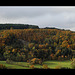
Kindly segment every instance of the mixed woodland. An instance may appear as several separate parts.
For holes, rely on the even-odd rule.
[[[69,60],[73,58],[74,56],[75,58],[74,52],[75,54],[75,32],[68,30],[55,29],[54,27],[53,29],[47,28],[41,28],[37,27],[36,29],[36,26],[32,28],[33,27],[28,28],[24,28],[23,26],[23,29],[19,28],[19,29],[14,28],[14,25],[13,27],[1,30],[0,33],[0,60],[5,60],[9,59],[9,60],[25,62],[29,62],[30,59],[33,59],[34,62],[37,57],[39,61],[40,60],[44,61],[49,60],[56,60],[60,61],[61,59],[61,61],[65,60]]]

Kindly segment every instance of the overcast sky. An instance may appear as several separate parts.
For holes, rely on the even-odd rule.
[[[0,23],[15,23],[30,24],[37,25],[41,28],[46,27],[55,27],[63,29],[69,29],[73,31],[75,31],[75,6],[0,6]]]

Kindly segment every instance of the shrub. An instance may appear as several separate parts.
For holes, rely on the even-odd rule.
[[[48,66],[45,64],[43,64],[43,69],[48,69]]]
[[[1,64],[0,65],[0,69],[7,69],[7,67],[5,65]]]
[[[71,64],[72,68],[75,69],[75,58],[74,58]]]
[[[40,64],[41,65],[42,64],[42,60],[37,58],[34,58],[29,61],[31,64]]]
[[[11,64],[13,64],[13,61],[8,59],[7,58],[6,63]]]
[[[30,69],[34,69],[34,65],[32,65],[31,64]]]

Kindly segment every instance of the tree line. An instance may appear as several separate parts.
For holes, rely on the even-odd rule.
[[[39,27],[35,25],[23,24],[0,24],[0,30],[5,29],[31,29],[29,28],[35,29],[39,29]]]

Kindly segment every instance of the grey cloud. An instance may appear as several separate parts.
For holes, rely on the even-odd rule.
[[[10,18],[14,17],[12,18],[16,17],[15,18],[28,17],[34,17],[39,16],[45,14],[48,10],[49,9],[40,8],[36,7],[38,8],[32,7],[26,7],[20,8],[22,7],[18,8],[20,7],[15,8],[17,7],[13,8],[14,7],[10,8],[2,8],[1,7],[0,12],[2,12],[2,14],[6,17]],[[5,13],[4,14],[4,12],[5,12]]]
[[[23,7],[0,7],[0,23],[21,23],[34,24],[38,25],[40,27],[56,27],[61,28],[74,30],[75,28],[75,7],[52,7],[50,6],[51,7],[46,6],[48,7],[42,6],[43,7],[39,6],[40,7],[36,6],[31,7],[33,6],[25,7],[27,6]]]
[[[4,16],[8,17],[9,19],[9,17],[12,18],[13,17],[14,19],[14,17],[18,18],[25,17],[35,17],[40,16],[46,14],[56,15],[61,13],[64,12],[69,12],[67,13],[75,12],[74,9],[75,8],[61,8],[57,7],[59,8],[54,7],[56,8],[52,7],[53,8],[49,7],[36,7],[32,6],[34,7],[9,7],[3,8],[5,7],[0,8],[0,13],[1,11],[3,15],[4,12]]]

